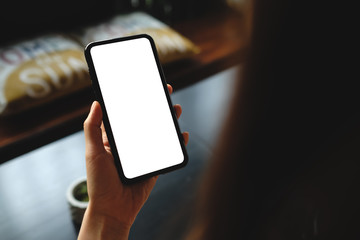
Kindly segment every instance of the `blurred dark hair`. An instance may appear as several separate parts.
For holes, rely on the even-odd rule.
[[[343,16],[338,13],[348,13],[349,6],[335,5],[330,2],[326,3],[282,0],[255,1],[253,5],[254,13],[251,45],[242,80],[237,89],[237,96],[234,102],[213,160],[202,185],[196,220],[189,234],[190,239],[359,239],[359,208],[360,158],[360,95],[356,83],[359,79],[352,55],[356,47],[351,41],[355,23],[349,16]]]

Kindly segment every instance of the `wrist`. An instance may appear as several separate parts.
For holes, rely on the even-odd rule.
[[[110,240],[114,239],[121,240],[127,240],[130,232],[131,225],[120,222],[116,218],[109,216],[96,212],[91,206],[91,204],[89,204],[84,216],[83,222],[80,231],[78,240],[85,239],[99,239]]]

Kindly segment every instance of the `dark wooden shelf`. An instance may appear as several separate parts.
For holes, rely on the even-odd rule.
[[[195,43],[201,50],[201,52],[189,59],[179,61],[163,66],[165,76],[168,82],[173,85],[174,89],[180,89],[197,82],[218,72],[242,62],[244,57],[244,52],[246,47],[244,22],[242,18],[238,13],[228,9],[197,18],[177,23],[171,26],[175,29]],[[92,90],[89,88],[75,94],[68,96],[44,106],[10,117],[4,117],[0,118],[0,163],[5,162],[15,157],[73,133],[82,129],[83,123],[86,117],[93,99]]]

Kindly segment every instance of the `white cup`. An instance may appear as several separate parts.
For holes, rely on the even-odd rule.
[[[85,211],[88,205],[88,201],[81,201],[76,198],[75,194],[78,187],[85,182],[86,182],[86,177],[81,177],[72,182],[69,186],[66,193],[67,200],[70,206],[70,209],[73,222],[77,231],[80,227],[82,222]]]

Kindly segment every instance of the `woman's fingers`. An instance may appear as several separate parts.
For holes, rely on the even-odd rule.
[[[177,104],[175,104],[174,107],[177,119],[179,119],[180,115],[181,117],[182,110],[181,105]],[[170,94],[172,94],[173,93],[173,89],[171,85],[169,84],[167,84],[167,87]]]
[[[182,113],[182,109],[181,105],[177,104],[175,104],[174,107],[175,112],[177,119],[179,119]],[[184,141],[185,145],[187,145],[189,140],[189,133],[187,132],[183,132],[182,134]],[[173,89],[171,85],[169,84],[167,84],[168,90],[171,95],[173,93]]]
[[[180,117],[182,113],[182,109],[181,105],[177,104],[173,106],[175,107],[174,108],[177,119],[179,119],[179,117]]]
[[[167,84],[167,87],[170,94],[172,94],[173,90],[172,86],[169,84]]]
[[[184,132],[182,133],[185,145],[187,145],[189,140],[189,133],[188,132]]]

